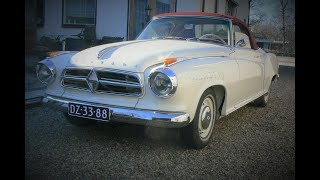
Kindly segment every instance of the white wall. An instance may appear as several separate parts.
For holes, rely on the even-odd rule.
[[[127,36],[127,16],[128,0],[97,0],[97,5],[96,34],[98,39],[102,38],[103,36],[107,36],[124,37],[125,40]],[[62,28],[62,0],[45,0],[45,15],[44,26],[38,29],[37,33],[37,37],[38,41],[42,36],[51,36],[51,35],[55,36],[60,35],[64,36],[75,35],[80,33],[82,28]]]
[[[208,12],[213,13],[215,12],[215,1],[217,0],[205,0],[205,3],[204,12]]]
[[[226,0],[217,0],[218,2],[218,13],[223,14],[227,13],[226,12],[226,7],[227,3],[226,5]]]
[[[97,0],[97,8],[96,31],[98,40],[104,36],[123,37],[126,41],[127,37],[128,0]],[[62,0],[45,0],[45,16],[44,27],[38,28],[37,35],[37,39],[40,39],[42,36],[53,35],[55,36],[60,35],[66,36],[79,34],[82,28],[62,28]],[[177,0],[177,12],[188,11],[197,12],[201,12],[202,8],[202,0]],[[236,17],[242,20],[246,19],[247,20],[249,12],[248,9],[248,0],[240,0],[238,5]],[[205,12],[214,12],[215,6],[215,0],[205,0]],[[218,13],[225,14],[226,0],[218,0]]]
[[[127,22],[128,14],[127,16],[128,10],[128,0],[97,0],[97,19],[96,30],[97,38],[99,39],[103,37],[103,36],[122,37],[126,40],[127,36]]]
[[[248,23],[249,7],[248,1],[250,0],[240,0],[242,1],[237,1],[239,2],[239,6],[237,8],[237,12],[236,17],[243,21],[245,20],[243,19],[246,19],[246,23]]]
[[[202,8],[202,0],[177,0],[177,6],[176,11],[179,12],[186,12],[190,11],[197,12],[201,12]]]
[[[73,35],[78,34],[81,32],[81,28],[62,28],[62,0],[45,0],[45,14],[44,25],[42,28],[38,28],[37,31],[37,37],[38,41],[42,36],[55,35],[53,36],[62,35]]]

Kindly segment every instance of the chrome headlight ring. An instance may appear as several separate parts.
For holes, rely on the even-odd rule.
[[[53,62],[47,59],[48,60],[44,60],[38,63],[36,67],[36,71],[37,77],[39,81],[45,84],[49,84],[53,82],[56,76],[56,68]]]
[[[172,96],[176,91],[178,84],[176,76],[174,72],[169,68],[163,68],[161,65],[161,67],[151,70],[148,80],[149,86],[153,93],[162,98],[168,98]]]

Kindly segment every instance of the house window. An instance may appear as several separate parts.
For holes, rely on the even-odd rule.
[[[175,0],[156,0],[156,14],[160,14],[165,13],[174,12],[175,10]]]
[[[63,25],[69,25],[71,26],[76,25],[74,26],[81,25],[79,26],[86,25],[95,25],[96,23],[96,0],[63,0]]]
[[[174,12],[175,10],[176,4],[176,0],[129,0],[129,4],[130,10],[128,19],[129,17],[128,34],[128,39],[131,40],[136,38],[141,32],[148,22],[152,16],[163,13]],[[147,9],[148,6],[152,9],[149,11],[150,15],[149,17]]]

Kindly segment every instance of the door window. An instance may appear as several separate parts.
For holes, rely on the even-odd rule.
[[[233,25],[234,31],[234,47],[239,48],[247,48],[251,49],[252,48],[251,45],[250,41],[249,34],[244,28],[241,28],[237,25]]]

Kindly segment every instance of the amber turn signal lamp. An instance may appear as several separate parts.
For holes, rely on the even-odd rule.
[[[48,51],[47,56],[50,57],[54,56],[59,55],[59,51],[55,51],[53,52],[49,52]]]
[[[177,61],[177,59],[175,58],[165,58],[164,61],[164,65],[168,65],[173,63]]]

